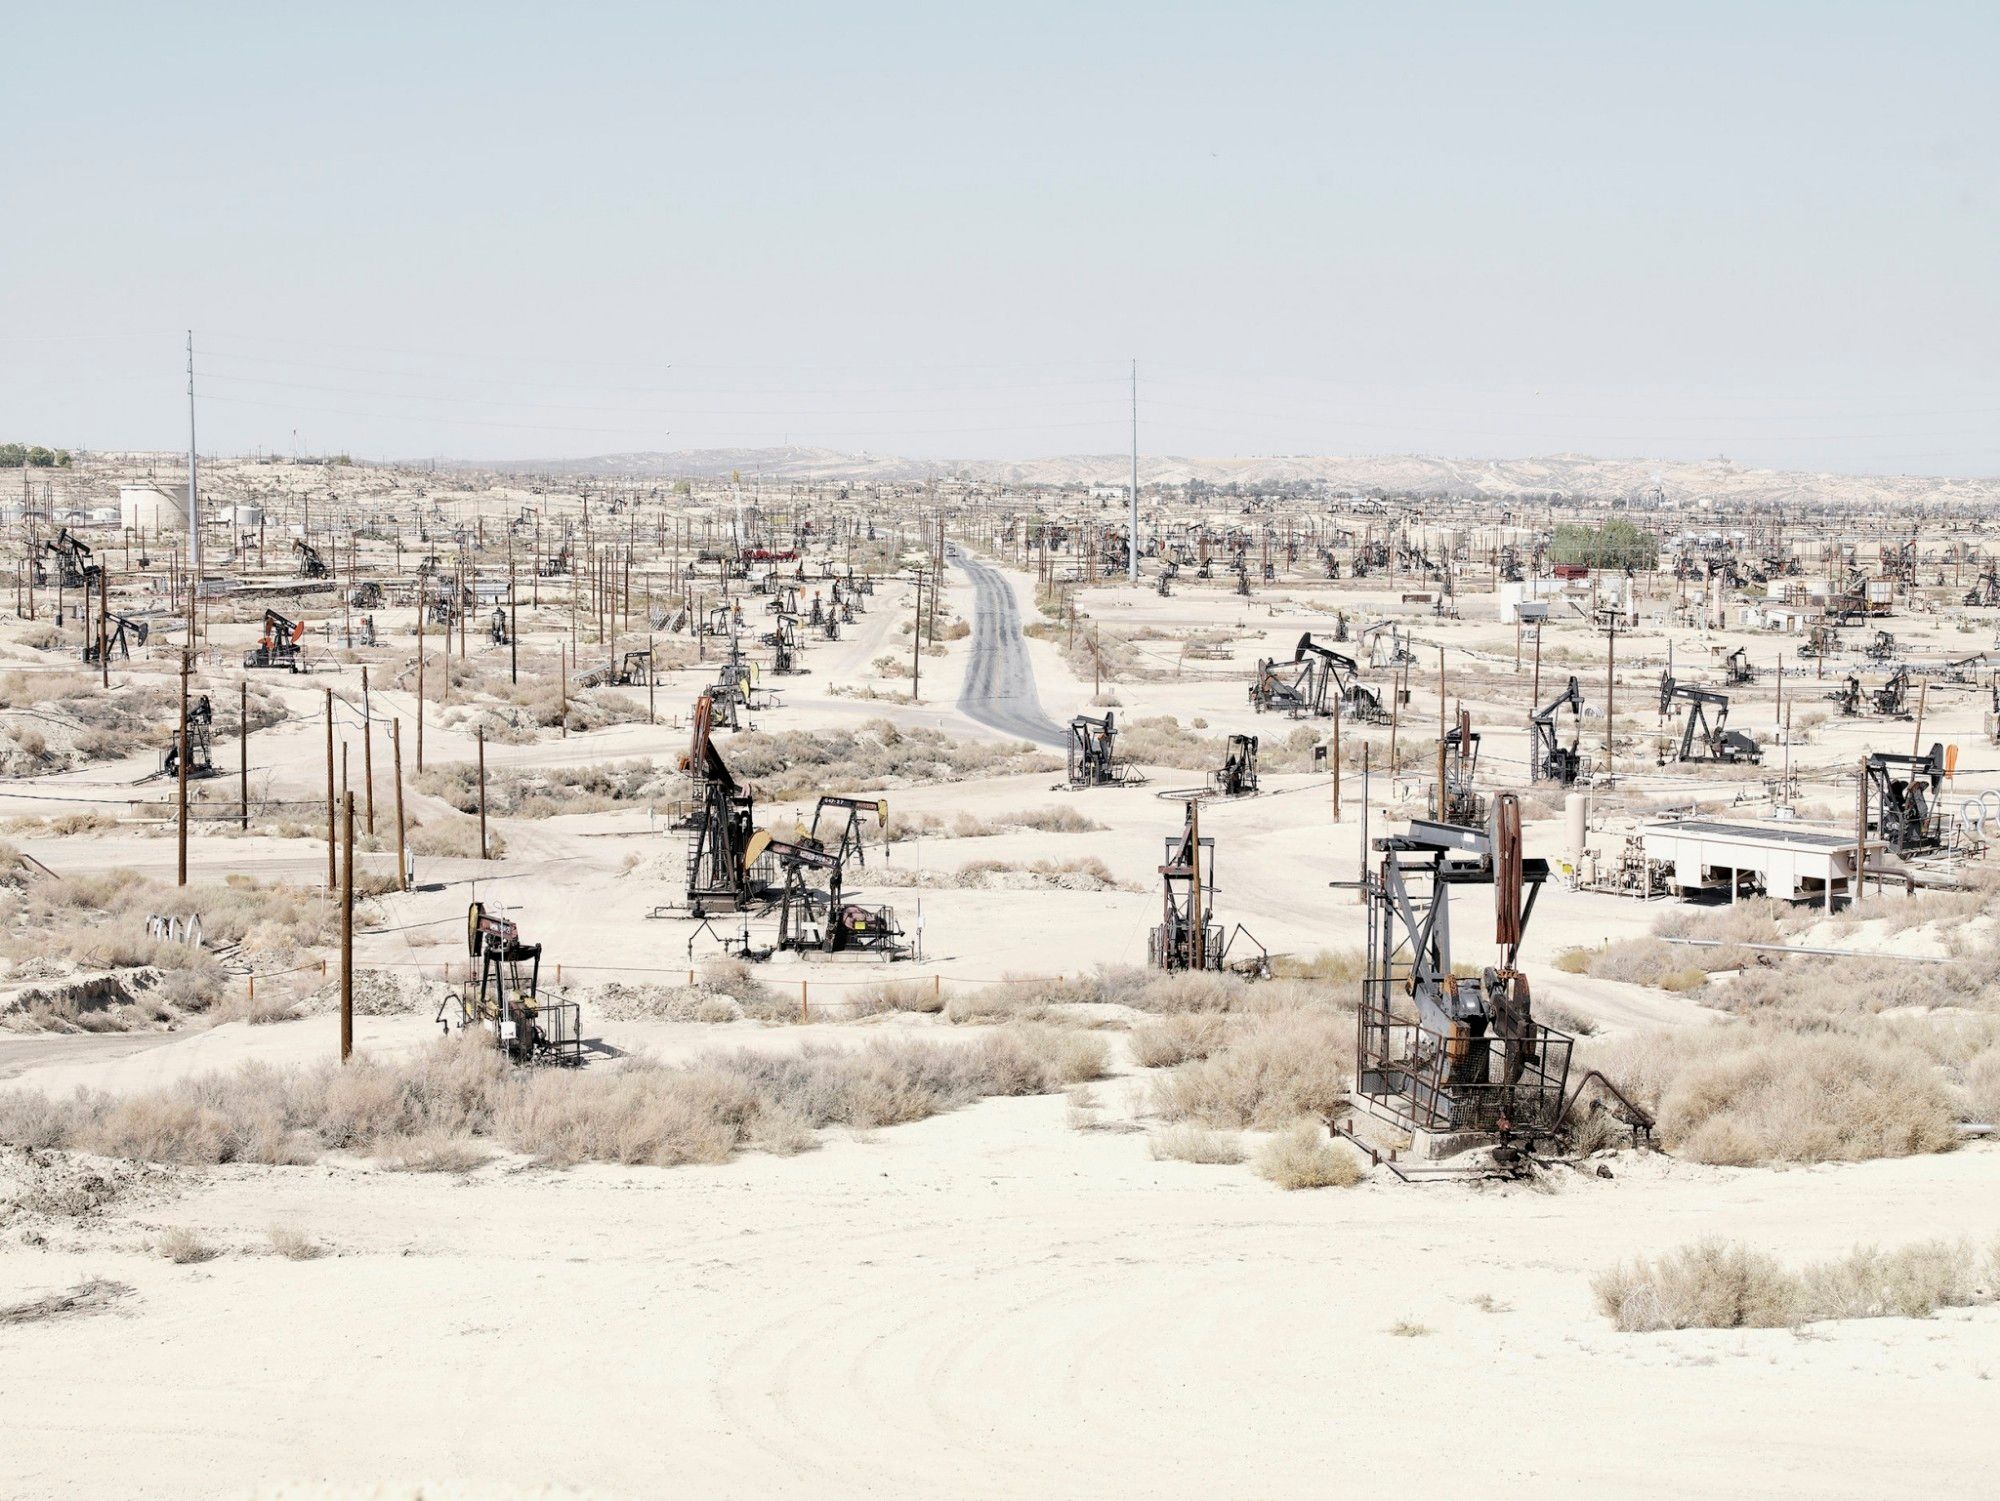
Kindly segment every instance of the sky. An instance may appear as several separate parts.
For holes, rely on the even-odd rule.
[[[786,443],[943,459],[1119,452],[1130,446],[1133,362],[1143,451],[1191,456],[1416,453],[1470,458],[1575,453],[1861,472],[2000,475],[2000,4],[1476,4],[713,4],[108,5],[10,5],[0,125],[0,439],[113,449],[186,446],[186,331],[194,331],[201,450],[512,459]]]

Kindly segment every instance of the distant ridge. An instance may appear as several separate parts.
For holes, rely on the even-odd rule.
[[[1319,482],[1354,491],[1501,497],[1558,492],[1579,497],[1622,498],[1643,496],[1658,487],[1669,500],[1814,501],[1850,504],[2000,504],[2000,478],[1850,475],[1750,468],[1722,459],[1699,461],[1600,459],[1573,454],[1513,459],[1466,460],[1412,456],[1283,456],[1240,458],[1142,457],[1141,484],[1201,482],[1264,488]],[[1084,455],[1028,460],[930,460],[845,453],[820,447],[785,447],[618,453],[579,459],[452,463],[455,470],[635,478],[760,478],[766,481],[912,483],[934,478],[1021,485],[1123,484],[1129,474],[1129,455]]]

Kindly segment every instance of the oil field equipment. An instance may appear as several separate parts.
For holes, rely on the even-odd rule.
[[[488,637],[494,646],[506,646],[510,644],[507,614],[504,606],[496,606],[488,623]]]
[[[1838,627],[1829,620],[1812,623],[1809,629],[1808,638],[1798,649],[1798,656],[1824,659],[1837,655],[1839,651]]]
[[[692,822],[687,858],[686,901],[694,916],[742,910],[762,893],[757,868],[769,837],[754,828],[754,799],[749,787],[738,784],[712,741],[713,703],[706,693],[696,701],[690,754],[684,765],[694,779]]]
[[[1075,716],[1070,722],[1067,761],[1068,785],[1074,789],[1125,784],[1133,780],[1128,765],[1115,759],[1116,732],[1113,714],[1108,711],[1101,719],[1082,715]]]
[[[1481,734],[1471,728],[1469,712],[1461,708],[1457,723],[1446,731],[1443,744],[1444,792],[1441,807],[1439,789],[1435,779],[1429,786],[1428,809],[1433,819],[1458,827],[1484,827],[1486,820],[1486,800],[1474,787]]]
[[[316,548],[304,539],[294,539],[293,549],[297,559],[297,572],[299,577],[309,579],[327,578],[331,571]]]
[[[646,687],[652,682],[652,655],[649,649],[642,648],[626,652],[615,661],[581,674],[576,680],[579,687],[590,688],[607,686]]]
[[[1871,692],[1870,696],[1872,711],[1882,716],[1899,718],[1908,717],[1907,701],[1910,678],[1908,666],[1900,666],[1885,683]]]
[[[843,795],[821,795],[816,804],[811,826],[805,837],[819,848],[832,847],[844,865],[849,860],[865,866],[865,846],[861,822],[863,815],[873,815],[879,830],[886,830],[889,817],[889,805],[885,799],[867,799]]]
[[[1748,659],[1747,648],[1739,646],[1728,654],[1724,661],[1726,683],[1730,686],[1742,686],[1754,683],[1758,675],[1757,669]]]
[[[1414,820],[1406,833],[1373,841],[1383,858],[1366,879],[1369,915],[1368,962],[1357,1021],[1357,1065],[1353,1097],[1358,1108],[1409,1131],[1470,1146],[1494,1139],[1507,1149],[1553,1135],[1561,1125],[1573,1038],[1535,1021],[1527,979],[1517,967],[1522,938],[1547,871],[1546,862],[1522,856],[1519,804],[1512,793],[1495,796],[1491,827],[1480,831]],[[1469,978],[1455,973],[1449,905],[1455,886],[1486,885],[1493,891],[1500,962]]]
[[[245,668],[280,669],[296,673],[302,669],[302,649],[300,644],[306,628],[304,622],[295,622],[273,610],[266,608],[259,642],[244,658]]]
[[[810,835],[794,841],[772,839],[760,833],[781,874],[777,948],[798,951],[874,953],[895,960],[909,954],[893,908],[867,906],[845,900],[842,889],[849,847],[844,836],[840,847],[830,849]],[[808,884],[807,872],[817,872],[826,879],[823,891]]]
[[[1163,893],[1162,922],[1150,932],[1149,961],[1153,968],[1170,971],[1222,969],[1225,947],[1221,925],[1213,922],[1214,876],[1213,840],[1199,834],[1199,802],[1191,799],[1185,804],[1184,827],[1178,837],[1167,837],[1163,861],[1159,867]]]
[[[1927,754],[1873,753],[1866,763],[1870,795],[1877,810],[1877,827],[1884,843],[1897,855],[1917,854],[1938,848],[1943,841],[1938,800],[1947,769],[1943,744],[1934,744]]]
[[[1359,665],[1354,659],[1316,642],[1310,633],[1301,634],[1291,664],[1282,664],[1275,659],[1261,659],[1248,695],[1257,712],[1281,712],[1295,718],[1330,717],[1336,694],[1344,711],[1363,723],[1386,723],[1389,716],[1375,693],[1358,682]]]
[[[470,984],[457,995],[461,1030],[484,1030],[496,1047],[518,1064],[578,1065],[583,1059],[579,1005],[539,995],[539,965],[543,945],[522,943],[516,923],[488,912],[484,904],[474,900],[467,909],[467,954],[479,965],[476,990]],[[448,996],[439,1011],[440,1022],[452,998]]]
[[[40,553],[34,563],[34,578],[37,585],[47,585],[48,573],[45,560],[51,557],[55,559],[57,576],[63,588],[95,588],[102,571],[93,560],[92,549],[64,527],[55,539],[43,541]]]
[[[1862,685],[1858,675],[1848,674],[1840,685],[1826,693],[1826,698],[1836,704],[1839,714],[1850,717],[1859,715],[1861,711]]]
[[[187,718],[187,775],[191,780],[216,775],[212,759],[213,712],[209,697],[203,694],[190,703]],[[160,775],[178,776],[180,771],[180,737],[177,732],[161,755]]]
[[[112,627],[104,643],[104,649],[108,654],[130,660],[133,645],[144,647],[150,632],[149,622],[141,618],[115,614],[111,616]],[[83,649],[83,661],[89,665],[99,662],[99,642],[93,637],[86,639]]]
[[[1220,796],[1235,797],[1254,795],[1258,790],[1258,737],[1231,733],[1227,739],[1223,765],[1209,772],[1209,791]]]
[[[1675,710],[1676,705],[1685,705],[1684,725],[1675,760],[1682,763],[1761,764],[1762,751],[1754,739],[1745,732],[1727,729],[1730,698],[1724,693],[1677,682],[1672,676],[1664,674],[1660,680],[1658,710],[1662,720]]]
[[[793,675],[805,671],[799,664],[799,655],[802,647],[797,616],[788,614],[780,616],[775,630],[764,637],[765,643],[772,646],[774,650],[771,670],[776,675]]]
[[[1894,634],[1884,629],[1877,629],[1864,649],[1866,656],[1872,661],[1880,663],[1890,661],[1896,655],[1897,643]]]
[[[386,602],[386,596],[380,583],[373,580],[366,580],[354,587],[349,594],[349,604],[351,608],[365,610],[382,608]]]
[[[1583,767],[1579,744],[1584,706],[1578,678],[1571,675],[1562,693],[1532,716],[1533,745],[1532,780],[1537,783],[1550,782],[1565,787],[1575,785],[1581,778]],[[1572,716],[1568,745],[1562,744],[1557,725],[1557,714],[1567,708]]]

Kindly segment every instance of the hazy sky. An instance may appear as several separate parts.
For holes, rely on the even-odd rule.
[[[1129,443],[1126,361],[1139,360],[1142,446],[1155,454],[1424,453],[1490,457],[1569,451],[1859,470],[2000,474],[2000,4],[1211,4],[461,4],[8,6],[0,118],[0,439],[146,448],[185,443],[183,329],[195,329],[204,451],[303,448],[371,456],[576,456],[617,450],[800,443],[944,458],[1120,451]]]

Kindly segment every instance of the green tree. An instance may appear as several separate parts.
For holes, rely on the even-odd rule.
[[[1580,523],[1561,523],[1556,527],[1550,557],[1557,564],[1598,568],[1650,569],[1657,564],[1658,537],[1626,518],[1613,518],[1596,527]]]

